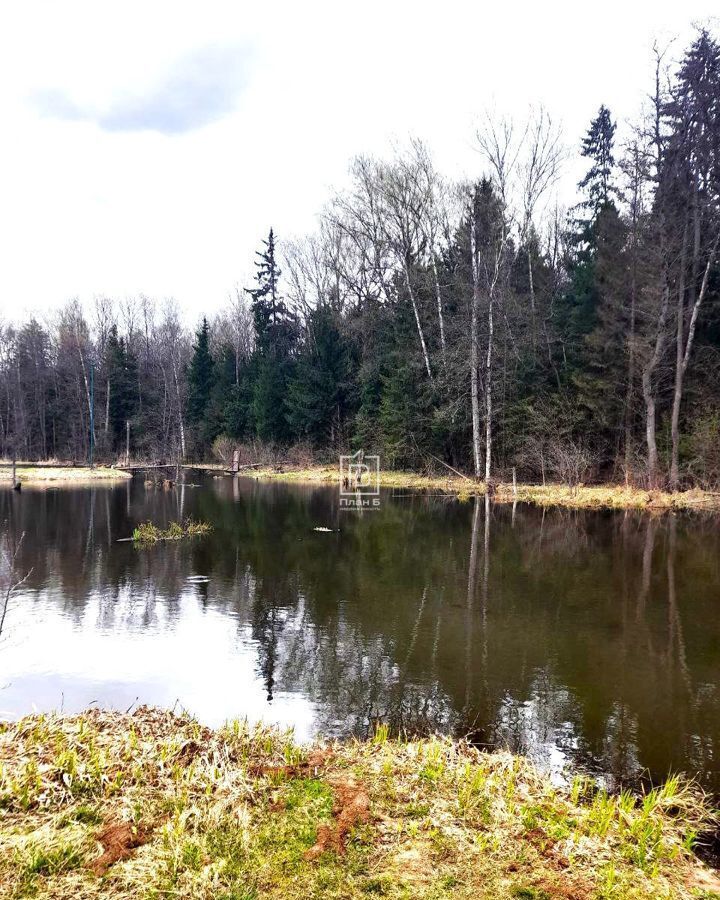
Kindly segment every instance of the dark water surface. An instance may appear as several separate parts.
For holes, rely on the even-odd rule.
[[[720,522],[712,518],[555,510],[502,506],[430,496],[384,493],[379,511],[339,511],[336,489],[225,479],[167,492],[147,490],[140,479],[113,487],[0,491],[0,522],[27,534],[18,559],[19,570],[33,572],[13,601],[0,645],[0,715],[12,718],[34,710],[79,710],[92,703],[125,710],[135,702],[185,707],[212,725],[237,715],[295,726],[298,736],[366,734],[378,718],[400,727],[472,734],[479,743],[523,751],[557,772],[573,762],[627,781],[682,770],[699,776],[709,789],[720,793]],[[146,518],[160,524],[189,515],[210,521],[215,530],[209,537],[144,549],[116,541]],[[314,532],[316,526],[339,528],[339,533]]]

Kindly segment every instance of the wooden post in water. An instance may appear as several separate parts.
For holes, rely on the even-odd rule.
[[[126,467],[129,466],[129,459],[130,437],[130,421],[126,419],[126,442],[125,463]]]
[[[239,449],[235,449],[233,452],[232,467],[232,471],[233,475],[237,475],[239,471],[239,467],[240,453]]]
[[[511,527],[515,528],[514,527],[517,502],[517,490],[516,471],[515,467],[512,468],[513,490],[513,499],[512,510]]]

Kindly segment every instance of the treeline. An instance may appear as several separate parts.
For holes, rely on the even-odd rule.
[[[669,65],[657,51],[650,101],[625,143],[618,145],[611,111],[602,106],[579,146],[586,172],[579,185],[583,201],[565,213],[554,202],[555,187],[569,158],[558,127],[541,108],[520,125],[487,116],[476,134],[483,174],[475,183],[450,183],[437,173],[425,145],[415,141],[389,161],[359,156],[351,165],[349,188],[331,198],[320,217],[317,234],[278,247],[272,230],[259,253],[255,283],[239,289],[221,313],[189,337],[174,307],[142,298],[125,302],[97,301],[89,321],[78,303],[70,303],[50,327],[33,320],[19,328],[5,327],[0,334],[0,450],[5,456],[85,458],[93,430],[98,457],[123,454],[129,421],[133,457],[201,457],[231,444],[257,442],[282,448],[300,443],[328,456],[351,447],[380,452],[386,466],[450,465],[489,478],[515,469],[525,478],[613,478],[651,485],[720,482],[720,266],[720,46],[712,34],[700,29],[679,63]]]

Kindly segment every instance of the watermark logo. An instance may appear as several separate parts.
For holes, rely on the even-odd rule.
[[[380,463],[378,455],[366,455],[364,451],[360,450],[351,455],[341,455],[339,459],[340,467],[340,509],[375,509],[380,507]]]

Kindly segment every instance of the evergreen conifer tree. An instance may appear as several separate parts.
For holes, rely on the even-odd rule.
[[[287,405],[289,423],[297,436],[309,438],[317,447],[342,445],[350,400],[352,363],[348,346],[329,307],[321,304],[311,315],[309,325],[311,337],[298,359],[293,377],[289,385]]]
[[[195,438],[201,450],[206,450],[213,437],[212,423],[208,419],[214,379],[214,363],[210,348],[209,325],[205,316],[197,333],[188,373],[187,423],[195,428]]]
[[[587,212],[587,216],[578,220],[570,244],[575,249],[569,261],[570,284],[566,296],[566,318],[563,324],[569,377],[575,394],[579,426],[600,446],[617,451],[622,424],[626,374],[624,330],[626,326],[627,291],[630,281],[625,253],[626,229],[614,200],[617,190],[613,179],[615,126],[609,110],[603,105],[592,122],[582,143],[582,156],[590,159],[590,168],[578,186],[586,195],[581,205]]]
[[[110,435],[110,448],[117,451],[124,444],[127,421],[133,418],[137,410],[137,362],[132,354],[127,350],[124,339],[118,336],[117,326],[113,325],[110,330],[105,351],[105,375],[109,391],[108,406],[108,428]]]
[[[257,253],[256,287],[250,290],[256,335],[255,366],[256,375],[253,394],[253,414],[257,436],[262,440],[284,443],[290,439],[291,430],[286,411],[288,384],[293,368],[292,356],[297,334],[295,319],[279,290],[280,272],[276,258],[276,242],[272,228],[262,250]]]
[[[256,252],[256,276],[257,286],[249,290],[252,300],[252,307],[258,348],[263,352],[270,351],[280,356],[287,355],[290,351],[294,342],[296,329],[294,317],[289,310],[279,290],[281,271],[276,261],[277,250],[274,232],[271,227],[267,241],[263,241],[264,249]]]
[[[616,191],[612,183],[612,174],[615,163],[613,149],[616,126],[607,107],[601,105],[597,116],[592,122],[582,143],[581,155],[591,160],[591,166],[584,178],[580,182],[578,187],[588,193],[584,205],[592,210],[594,220],[597,216],[600,210],[610,204]]]

